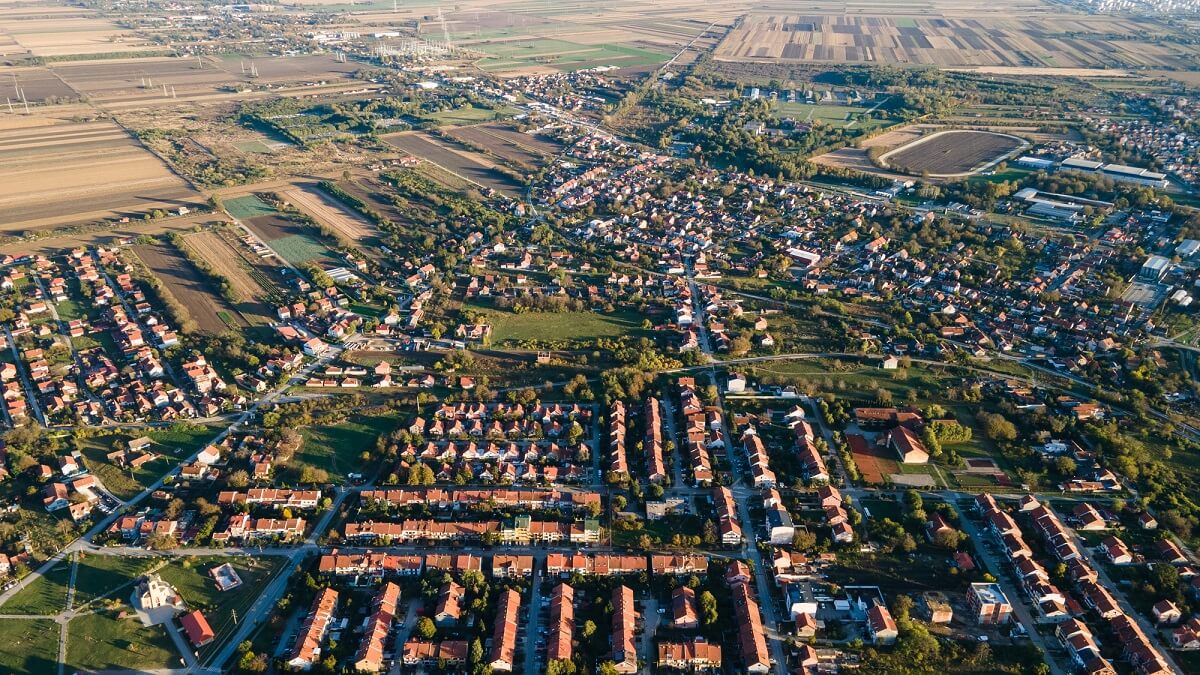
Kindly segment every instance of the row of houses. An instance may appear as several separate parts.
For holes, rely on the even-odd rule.
[[[398,523],[372,521],[346,523],[344,530],[344,539],[358,542],[379,540],[397,542],[445,541],[481,541],[492,536],[500,543],[509,544],[550,543],[565,542],[582,545],[600,543],[600,528],[597,520],[589,518],[578,522],[536,521],[528,516],[518,516],[502,523],[494,520],[482,521],[438,521],[423,519],[408,519]]]

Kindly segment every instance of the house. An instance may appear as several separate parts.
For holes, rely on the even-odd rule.
[[[664,641],[659,643],[657,663],[660,669],[672,669],[690,672],[719,671],[722,666],[722,658],[720,645],[710,643],[699,637],[691,641]]]
[[[745,391],[747,384],[745,377],[737,373],[731,373],[727,382],[726,389],[726,393],[741,393]]]
[[[547,649],[546,660],[550,662],[561,659],[571,660],[573,650],[574,618],[574,588],[564,583],[559,583],[555,588],[552,594],[549,605],[549,622],[548,626],[550,633],[547,639]]]
[[[897,627],[887,608],[879,604],[875,604],[867,612],[867,632],[875,645],[889,645],[894,644],[898,637]]]
[[[1182,617],[1182,611],[1172,601],[1165,599],[1156,603],[1152,608],[1152,614],[1156,624],[1169,625],[1179,622]]]
[[[673,624],[676,628],[685,629],[694,629],[699,627],[699,621],[695,592],[691,587],[681,586],[672,591]]]
[[[465,589],[453,581],[448,581],[440,589],[433,619],[437,627],[445,627],[454,625],[460,620],[462,611],[462,603],[465,598]]]
[[[385,648],[397,610],[400,597],[400,588],[396,583],[389,582],[383,585],[372,601],[371,613],[358,650],[353,660],[354,670],[358,672],[379,672],[383,669]]]
[[[614,665],[615,672],[626,674],[636,673],[639,669],[636,642],[636,632],[638,617],[634,605],[634,594],[632,588],[622,585],[614,589],[611,600],[613,608],[611,640],[611,659]]]
[[[886,446],[896,452],[900,462],[905,463],[924,464],[929,462],[929,454],[922,441],[907,426],[896,426],[884,435]]]
[[[928,591],[921,594],[919,598],[919,606],[930,623],[939,624],[950,623],[953,618],[953,608],[945,594],[937,591]]]
[[[520,594],[515,590],[509,589],[501,593],[494,625],[491,650],[488,663],[493,672],[511,672],[516,662],[516,643],[518,630],[521,601]]]
[[[203,614],[198,609],[183,615],[180,619],[180,624],[191,643],[196,647],[200,647],[206,645],[215,638],[215,634],[209,625]]]

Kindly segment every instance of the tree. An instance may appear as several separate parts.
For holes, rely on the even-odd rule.
[[[815,534],[807,530],[797,530],[793,538],[793,547],[800,551],[804,551],[812,549],[817,544],[817,538]]]
[[[554,659],[548,663],[546,671],[547,675],[573,675],[576,671],[575,664],[569,659]]]
[[[597,627],[593,621],[589,619],[584,622],[581,634],[584,639],[589,639],[596,633]]]
[[[985,435],[992,440],[997,441],[1014,441],[1017,437],[1017,431],[1015,425],[1002,415],[993,413],[981,412],[978,416],[978,420],[983,428]]]
[[[614,662],[610,661],[606,661],[599,665],[596,671],[597,675],[621,675],[617,669]]]
[[[433,638],[436,633],[436,627],[432,619],[428,617],[421,617],[418,621],[415,628],[418,635],[422,638],[428,640]]]
[[[699,597],[699,602],[701,610],[703,625],[708,626],[715,624],[718,620],[717,603],[715,598],[710,591],[704,590]]]
[[[1055,460],[1054,464],[1056,472],[1066,478],[1074,477],[1077,467],[1077,465],[1074,459],[1068,456],[1058,456]]]
[[[477,636],[472,642],[470,647],[469,662],[472,666],[483,662],[484,652],[480,639]]]

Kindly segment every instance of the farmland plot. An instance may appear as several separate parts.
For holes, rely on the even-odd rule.
[[[242,254],[239,246],[229,241],[227,234],[219,231],[204,231],[185,236],[184,240],[189,248],[217,272],[228,279],[234,293],[241,299],[236,308],[248,319],[256,323],[267,323],[274,317],[266,301],[281,296],[264,273]]]
[[[484,125],[459,128],[449,132],[453,138],[483,149],[489,153],[519,167],[534,170],[545,164],[546,155],[535,149],[535,144],[527,142],[522,137],[526,134],[507,134],[497,133],[500,129]]]
[[[220,297],[198,270],[170,244],[155,243],[135,246],[131,249],[143,263],[167,288],[178,301],[185,306],[200,331],[212,334],[220,333],[229,328],[239,328],[245,325],[233,308]]]
[[[974,173],[996,163],[1020,149],[1029,146],[1025,140],[1011,135],[982,131],[953,130],[937,132],[879,156],[880,163],[885,166],[893,166],[915,173],[922,173],[937,177],[953,177]]]
[[[443,141],[419,132],[406,132],[383,137],[385,141],[409,154],[426,160],[466,180],[511,195],[520,191],[522,187],[516,180],[498,170],[495,163],[476,153],[460,148],[456,148]]]
[[[127,216],[135,219],[155,209],[171,210],[180,206],[199,207],[204,203],[200,196],[122,129],[108,122],[68,123],[45,118],[39,126],[0,129],[0,230],[30,230]]]
[[[376,240],[378,234],[373,224],[317,187],[309,185],[281,191],[277,194],[312,217],[318,222],[334,230],[345,240],[367,247]]]

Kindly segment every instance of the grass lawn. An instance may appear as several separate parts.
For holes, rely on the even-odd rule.
[[[10,620],[0,621],[0,671],[7,673],[28,673],[32,675],[55,672],[57,668],[57,650],[61,630],[58,624],[51,620],[37,619],[35,620]]]
[[[514,112],[510,109],[495,110],[471,106],[441,111],[422,115],[423,119],[435,121],[443,125],[467,125],[511,117]]]
[[[70,622],[67,649],[67,668],[88,671],[113,670],[151,670],[175,667],[180,664],[178,654],[163,626],[144,627],[128,603],[119,603],[115,608],[77,617]]]
[[[100,596],[117,591],[123,586],[132,586],[140,576],[146,573],[162,562],[161,558],[145,557],[133,557],[81,554],[76,578],[74,606],[78,607]],[[128,593],[116,592],[115,597],[127,596]]]
[[[39,577],[16,594],[0,608],[0,613],[13,614],[52,615],[65,610],[67,587],[70,575],[70,561],[62,560],[47,573]]]
[[[163,579],[174,586],[190,609],[198,609],[203,613],[217,637],[213,642],[200,650],[201,659],[219,647],[236,627],[233,620],[233,612],[242,618],[257,597],[258,593],[284,564],[287,559],[277,556],[264,556],[260,558],[232,557],[200,557],[179,559],[162,568],[158,572]],[[244,583],[241,587],[222,592],[217,589],[213,580],[208,574],[209,570],[227,562],[231,563]]]
[[[326,261],[333,260],[329,249],[314,237],[306,234],[294,234],[267,242],[269,246],[288,262],[297,266],[314,261]]]
[[[59,301],[54,304],[61,320],[68,322],[77,319],[83,318],[87,316],[86,308],[78,301],[70,299]]]
[[[305,439],[303,446],[295,455],[288,468],[298,476],[304,465],[328,471],[332,480],[350,473],[365,473],[366,466],[360,457],[362,451],[374,451],[377,436],[395,429],[397,422],[394,417],[372,417],[368,418],[358,418],[336,425],[310,427],[301,431]]]
[[[643,316],[633,311],[617,311],[611,314],[602,314],[590,312],[525,312],[520,314],[492,309],[472,304],[469,309],[482,315],[482,320],[491,324],[493,329],[491,341],[493,345],[512,344],[525,341],[537,341],[541,343],[575,340],[588,340],[597,338],[616,337],[633,333],[641,334]]]

